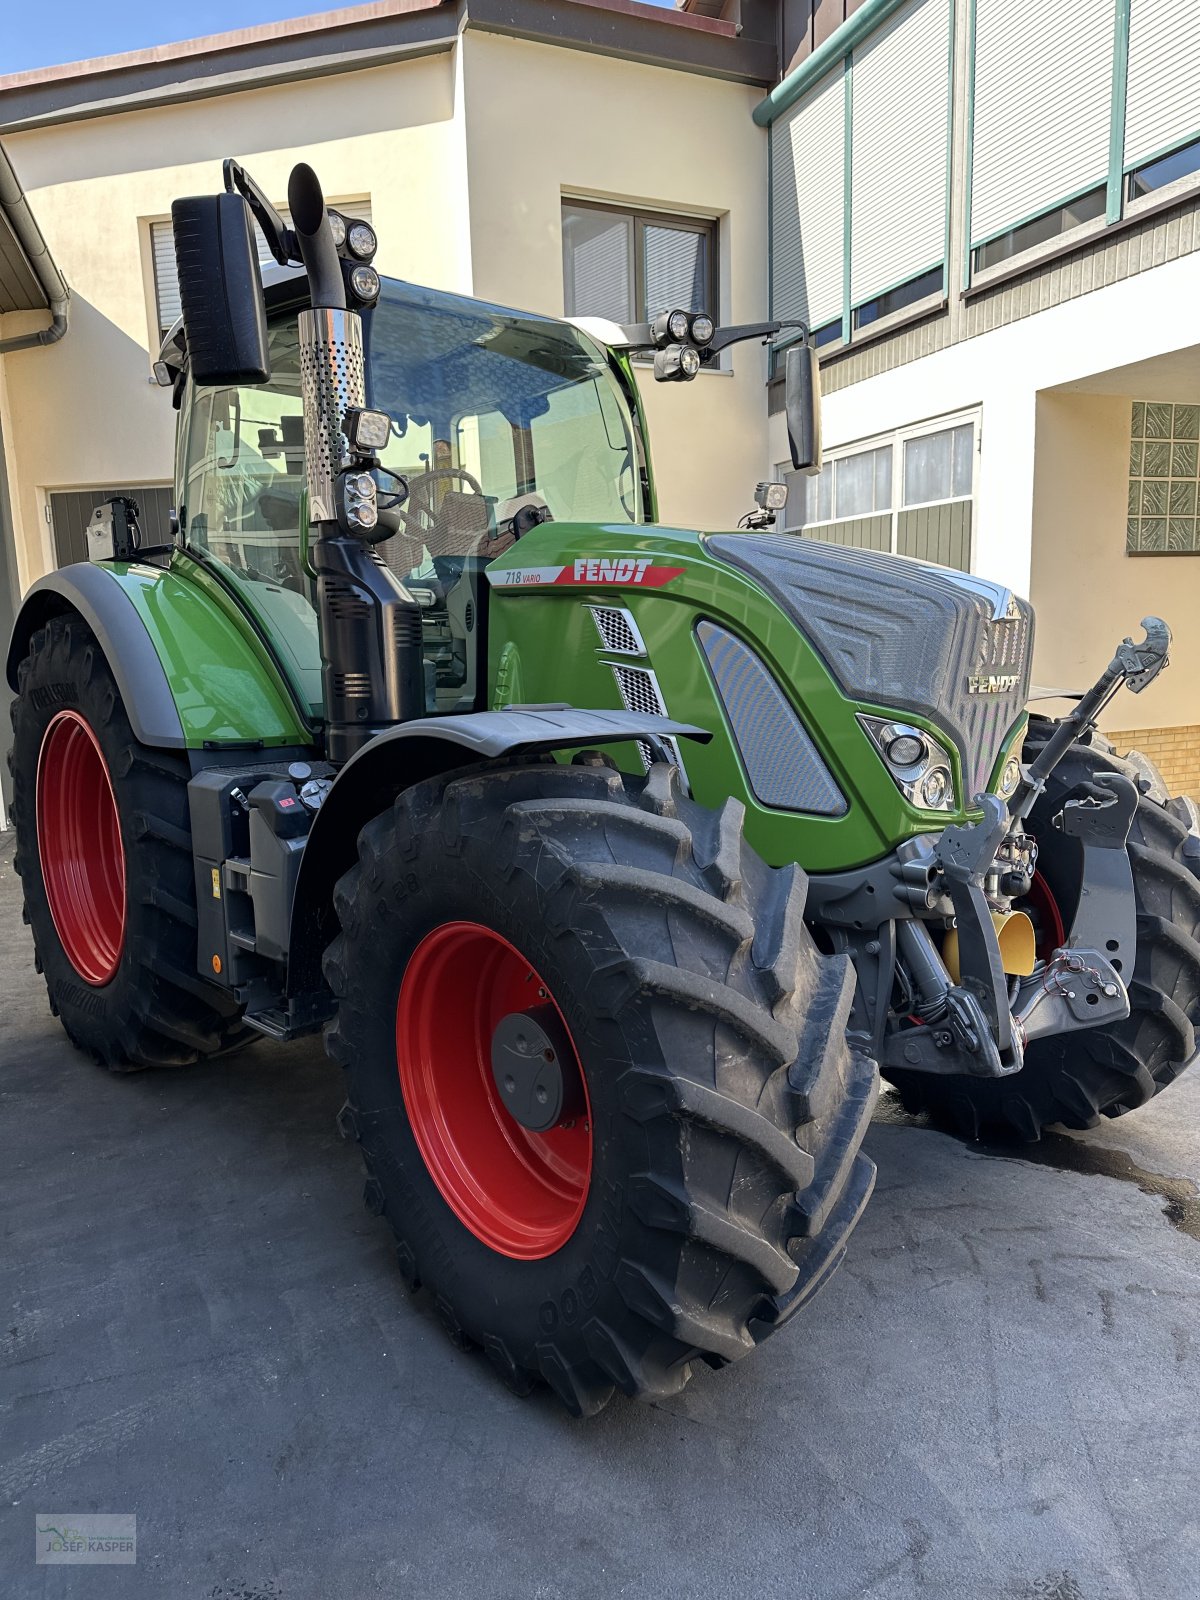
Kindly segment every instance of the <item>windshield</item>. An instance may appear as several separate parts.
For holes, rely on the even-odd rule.
[[[489,532],[502,536],[515,510],[530,504],[546,508],[556,521],[634,523],[646,520],[642,442],[619,382],[599,350],[583,334],[560,322],[509,314],[480,303],[390,282],[365,328],[370,403],[393,416],[394,436],[382,459],[388,468],[404,475],[417,502],[428,499],[420,480],[424,474],[439,472],[438,491],[481,494],[487,502]]]

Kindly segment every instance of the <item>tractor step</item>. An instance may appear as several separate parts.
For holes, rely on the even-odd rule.
[[[290,998],[284,1005],[266,1007],[245,1013],[243,1020],[245,1024],[268,1037],[285,1042],[319,1031],[335,1012],[337,1006],[329,995]]]

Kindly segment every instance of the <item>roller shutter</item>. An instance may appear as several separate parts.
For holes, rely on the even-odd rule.
[[[980,243],[1107,180],[1115,0],[977,0],[972,180],[971,242]]]
[[[771,181],[772,227],[771,258],[772,315],[782,318],[800,317],[816,328],[841,316],[843,293],[845,97],[844,73],[840,67],[771,127]]]
[[[1131,0],[1124,159],[1127,168],[1137,165],[1200,136],[1200,3],[1196,0]]]
[[[855,306],[935,267],[944,258],[947,194],[950,75],[949,68],[950,0],[912,0],[852,56],[852,200],[851,297]]]

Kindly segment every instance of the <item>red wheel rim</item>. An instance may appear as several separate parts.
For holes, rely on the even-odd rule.
[[[1044,875],[1036,870],[1025,902],[1035,926],[1036,952],[1038,959],[1047,961],[1054,950],[1065,945],[1066,935],[1062,915],[1056,899]]]
[[[117,806],[107,765],[95,734],[84,718],[72,709],[59,712],[46,729],[40,749],[36,785],[36,813],[39,856],[51,916],[65,954],[80,978],[95,988],[110,982],[122,957],[126,929],[125,862]]]
[[[400,1083],[410,1126],[431,1177],[451,1210],[476,1237],[501,1255],[520,1260],[542,1259],[564,1246],[575,1230],[587,1199],[592,1161],[591,1109],[577,1051],[559,1007],[539,974],[507,940],[484,925],[454,921],[436,928],[420,942],[407,964],[397,1003],[396,1043]],[[571,1061],[562,1063],[564,1074],[574,1072],[582,1089],[583,1113],[540,1134],[521,1126],[502,1104],[491,1071],[491,1038],[498,1022],[507,1014],[551,1003],[570,1041]]]

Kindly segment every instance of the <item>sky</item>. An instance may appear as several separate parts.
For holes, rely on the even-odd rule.
[[[60,0],[48,11],[32,8],[25,13],[26,23],[19,28],[0,24],[0,74],[134,50],[187,38],[202,36],[328,10],[354,0],[328,0],[322,4],[305,4],[305,0],[190,0],[186,6],[162,4],[162,0]],[[10,5],[15,13],[18,0],[0,0],[0,14]],[[33,19],[41,15],[51,24],[40,29]],[[671,6],[674,0],[646,0],[651,4]]]

